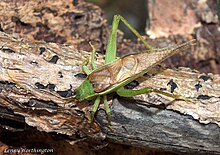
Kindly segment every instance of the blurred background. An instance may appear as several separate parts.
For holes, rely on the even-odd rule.
[[[108,20],[108,24],[111,25],[111,23],[112,19],[115,14],[119,14],[123,16],[126,20],[128,20],[131,25],[141,34],[145,34],[146,21],[148,18],[147,4],[147,0],[139,0],[135,1],[127,0],[86,0],[87,2],[91,2],[101,7],[104,11],[105,15]],[[133,36],[132,32],[127,29],[123,24],[120,24],[119,26],[120,30],[122,30],[124,32],[125,38],[129,38],[129,39],[133,38]]]

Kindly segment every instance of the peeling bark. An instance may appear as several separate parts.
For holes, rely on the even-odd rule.
[[[164,90],[188,98],[190,101],[178,100],[153,93],[142,95],[127,99],[109,95],[109,102],[111,106],[112,131],[107,126],[106,116],[102,109],[97,115],[96,121],[92,126],[88,122],[92,103],[85,102],[80,103],[73,99],[74,91],[81,83],[85,77],[82,73],[81,67],[82,63],[90,53],[89,40],[93,43],[99,52],[104,52],[109,32],[107,25],[100,8],[94,5],[80,1],[78,3],[48,0],[44,4],[40,1],[10,2],[14,5],[7,5],[7,1],[0,2],[0,7],[5,9],[0,9],[1,30],[8,33],[14,33],[27,41],[2,32],[0,34],[0,62],[1,68],[0,81],[0,103],[2,133],[1,139],[11,131],[23,132],[26,136],[30,134],[27,129],[43,135],[39,141],[43,142],[45,137],[54,149],[61,152],[67,148],[70,152],[79,150],[81,145],[90,151],[90,145],[99,150],[110,142],[141,147],[145,152],[160,150],[177,153],[220,154],[219,130],[219,103],[220,79],[219,75],[201,73],[187,68],[169,69],[157,66],[150,72],[136,81],[128,87],[136,89],[146,87]],[[146,48],[138,41],[122,40],[121,33],[118,40],[120,55],[144,50]],[[211,49],[202,45],[211,45],[202,39],[198,34],[199,45],[189,51],[197,51],[202,48],[207,50]],[[162,48],[172,42],[166,38],[160,38],[155,41],[149,40],[154,46],[157,41]],[[171,40],[181,42],[192,37],[190,33],[183,37],[171,36]],[[99,54],[97,60],[97,65],[103,64],[103,56]],[[45,43],[50,41],[71,44],[71,46],[52,43]],[[60,134],[55,136],[58,140],[54,141],[50,133]],[[42,39],[46,42],[35,42]],[[72,146],[78,146],[76,150]],[[4,14],[6,9],[9,13]],[[9,144],[8,140],[3,142]],[[64,144],[60,140],[65,140]],[[197,34],[201,33],[198,29]],[[32,128],[36,126],[37,130]]]
[[[94,126],[89,126],[87,117],[88,113],[87,110],[82,111],[89,105],[87,104],[78,104],[73,100],[69,101],[64,99],[66,97],[70,97],[74,94],[74,89],[81,83],[83,79],[76,76],[78,74],[82,72],[80,65],[84,59],[84,57],[90,55],[86,52],[80,52],[74,48],[66,45],[59,45],[52,43],[36,43],[20,40],[1,32],[0,36],[1,56],[0,60],[1,66],[1,74],[0,76],[2,89],[1,94],[1,100],[2,98],[1,106],[10,108],[15,114],[19,114],[25,116],[25,122],[30,125],[34,126],[43,131],[60,133],[68,135],[72,135],[78,132],[83,132],[80,134],[94,134],[100,130],[96,123]],[[59,59],[55,62],[51,61],[55,55]],[[89,131],[83,131],[84,129]],[[66,109],[70,108],[70,110]]]
[[[77,76],[81,73],[81,65],[84,58],[89,53],[81,51],[80,52],[73,47],[64,45],[59,45],[52,43],[35,43],[17,39],[0,32],[1,58],[1,79],[2,83],[1,100],[1,107],[6,107],[13,111],[12,115],[14,114],[22,116],[21,120],[31,126],[35,126],[39,130],[49,132],[55,132],[72,136],[76,135],[82,138],[86,136],[103,138],[99,127],[96,123],[91,127],[88,122],[89,116],[89,111],[91,108],[88,103],[78,103],[73,99],[69,100],[71,93],[66,96],[62,96],[59,92],[63,92],[67,91],[72,92],[79,86],[83,79]],[[219,76],[210,74],[209,75],[201,74],[198,72],[183,68],[178,70],[164,69],[160,67],[156,67],[144,77],[137,79],[138,87],[149,87],[157,89],[162,88],[170,93],[172,84],[176,83],[177,87],[173,88],[173,93],[179,95],[189,98],[189,103],[183,100],[179,101],[175,101],[171,98],[162,95],[154,94],[142,95],[134,97],[134,100],[130,100],[130,104],[126,104],[125,100],[121,104],[117,102],[113,102],[112,107],[112,127],[113,131],[122,126],[127,130],[127,125],[129,124],[128,117],[133,116],[129,119],[137,121],[137,127],[142,122],[145,117],[142,118],[143,113],[149,117],[148,110],[143,108],[138,115],[123,115],[128,110],[132,113],[138,112],[133,107],[123,110],[128,106],[132,106],[131,102],[141,103],[142,107],[148,108],[154,105],[156,109],[161,106],[165,109],[171,109],[181,113],[190,115],[201,122],[206,123],[219,123],[218,109],[219,99]],[[102,115],[101,127],[104,128],[108,125],[103,123],[106,119],[105,115]],[[51,61],[55,54],[59,58],[55,63]],[[107,137],[114,134],[108,130],[104,132]],[[125,119],[118,120],[118,116],[123,116]],[[181,116],[180,114],[173,112],[173,115]],[[40,50],[43,46],[45,49],[43,53]],[[206,125],[207,132],[215,132],[212,130],[208,130]],[[185,117],[189,121],[193,121],[191,118]],[[201,84],[197,88],[196,84]],[[218,148],[213,148],[218,152]],[[120,114],[114,112],[123,112]],[[119,132],[117,136],[121,137]],[[196,128],[192,127],[192,129],[197,130]],[[214,129],[219,130],[216,126]],[[97,61],[101,63],[101,59]],[[206,151],[210,150],[202,148]],[[119,110],[120,106],[123,109]],[[144,143],[143,146],[148,145]],[[139,142],[134,144],[140,144]]]

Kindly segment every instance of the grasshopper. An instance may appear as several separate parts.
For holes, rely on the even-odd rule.
[[[178,99],[181,99],[181,97],[170,93],[155,89],[151,88],[144,88],[137,90],[126,89],[123,87],[139,77],[143,76],[146,73],[156,65],[160,63],[164,60],[177,53],[193,45],[196,41],[195,39],[179,45],[173,47],[162,49],[153,49],[135,29],[120,15],[115,15],[113,19],[112,28],[107,46],[105,58],[105,64],[99,68],[95,64],[95,54],[96,50],[94,46],[90,43],[92,49],[91,62],[92,72],[87,66],[88,60],[83,63],[82,68],[84,72],[88,75],[81,85],[75,90],[75,98],[80,101],[90,100],[94,100],[94,104],[92,108],[91,117],[90,122],[93,122],[95,114],[98,108],[102,98],[104,103],[104,107],[107,115],[107,119],[110,126],[110,110],[109,106],[107,102],[107,96],[109,93],[116,92],[119,96],[126,97],[132,97],[132,96],[154,92]],[[117,31],[118,27],[120,20],[142,41],[149,50],[142,53],[127,55],[120,58],[116,58],[116,45]]]

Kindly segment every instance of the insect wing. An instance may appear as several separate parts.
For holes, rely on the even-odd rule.
[[[182,51],[194,44],[196,43],[196,40],[192,40],[190,41],[170,48],[154,50],[150,52],[145,52],[132,55],[128,55],[116,60],[113,62],[98,69],[93,72],[88,76],[88,80],[90,81],[93,86],[95,92],[101,92],[116,84],[118,84],[122,82],[127,79],[134,77],[138,77],[149,71],[151,68],[159,64],[159,63],[173,55]]]
[[[92,72],[88,77],[88,79],[92,85],[95,92],[100,92],[107,89],[109,87],[114,83],[114,79],[115,73],[119,70],[121,65],[120,60],[120,58],[112,63],[104,66]]]
[[[88,76],[88,80],[90,81],[93,86],[95,92],[101,92],[105,90],[111,86],[119,83],[130,77],[135,74],[138,67],[138,63],[136,57],[136,55],[129,55],[125,57],[124,57],[113,62],[98,69],[93,72]]]

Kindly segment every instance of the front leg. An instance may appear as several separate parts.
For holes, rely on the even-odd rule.
[[[89,43],[92,48],[91,62],[92,70],[96,70],[98,68],[95,63],[95,62],[96,48],[93,46],[91,42],[89,42]]]

